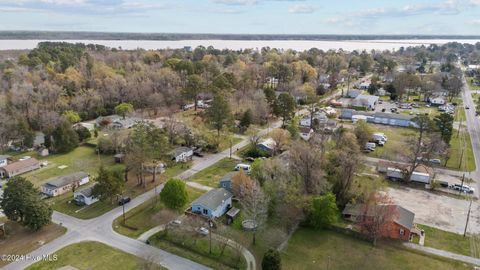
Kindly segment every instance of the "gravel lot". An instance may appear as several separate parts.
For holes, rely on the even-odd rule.
[[[469,205],[469,201],[460,199],[456,199],[445,195],[438,195],[430,192],[408,188],[389,188],[388,192],[394,201],[405,208],[415,213],[415,218],[414,222],[461,234],[463,235]],[[480,204],[475,201],[472,204],[470,219],[468,226],[468,232],[473,233],[480,233]]]

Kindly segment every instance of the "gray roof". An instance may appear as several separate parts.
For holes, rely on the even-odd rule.
[[[376,112],[375,114],[374,112],[374,117],[378,117],[394,119],[406,120],[410,120],[410,121],[416,116],[401,114],[388,113],[380,112]]]
[[[192,205],[201,205],[209,209],[215,209],[219,206],[226,200],[234,196],[227,190],[223,188],[219,188],[217,189],[213,189],[204,194],[193,202]]]
[[[380,97],[371,95],[365,95],[361,94],[359,95],[354,99],[359,100],[367,100],[369,104],[370,103],[374,103],[378,101]]]
[[[221,183],[222,182],[228,182],[232,180],[232,178],[235,174],[235,172],[230,172],[228,173],[221,178],[219,182]]]
[[[389,211],[397,211],[394,217],[394,222],[406,228],[411,229],[414,223],[413,223],[415,215],[414,213],[398,205],[379,205],[376,207],[385,207],[389,209]],[[358,204],[354,205],[348,204],[342,212],[343,215],[352,215],[359,216],[365,214],[364,212],[366,209],[364,204]],[[366,213],[367,216],[374,215],[370,212],[374,209],[370,207],[367,209],[368,213]]]
[[[193,150],[191,148],[185,147],[178,147],[169,152],[169,154],[175,157],[176,157],[182,154],[183,153]]]
[[[91,185],[91,186],[80,189],[76,191],[76,193],[80,193],[86,197],[91,197],[93,192],[93,189],[95,185]]]
[[[77,172],[67,175],[58,177],[55,179],[46,183],[45,186],[55,187],[56,188],[65,186],[72,183],[80,180],[88,176],[88,174],[84,172]]]

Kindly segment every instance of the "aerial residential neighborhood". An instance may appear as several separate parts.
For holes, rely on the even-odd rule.
[[[0,1],[0,201],[0,270],[159,269],[191,270],[224,269],[268,270],[297,269],[432,269],[447,270],[480,269],[480,37],[478,31],[479,1],[336,1],[169,1]]]

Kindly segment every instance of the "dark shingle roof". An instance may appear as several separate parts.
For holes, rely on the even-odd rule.
[[[219,188],[217,189],[213,189],[209,191],[197,199],[191,204],[194,205],[201,205],[207,208],[211,209],[215,209],[219,206],[226,200],[232,197],[233,195],[227,190],[223,188]]]
[[[398,205],[379,205],[376,207],[387,207],[389,211],[395,211],[397,212],[394,217],[394,222],[406,228],[410,229],[413,227],[413,223],[415,215],[414,213]],[[352,215],[359,216],[364,214],[365,208],[365,204],[360,204],[354,205],[348,204],[342,212],[343,215]],[[368,216],[372,215],[373,208],[369,208],[366,215]]]
[[[82,194],[86,197],[91,197],[93,192],[93,189],[95,185],[91,185],[91,186],[80,189],[75,192],[77,192]]]
[[[55,179],[46,183],[45,186],[48,186],[56,188],[65,186],[72,183],[80,180],[88,176],[89,175],[84,172],[77,172],[67,175],[58,177]]]

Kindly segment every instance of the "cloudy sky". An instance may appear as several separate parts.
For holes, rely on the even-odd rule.
[[[279,34],[447,34],[480,35],[480,0],[337,0],[331,1],[319,0],[146,0],[0,0],[0,30],[44,30],[134,32],[222,33]]]

